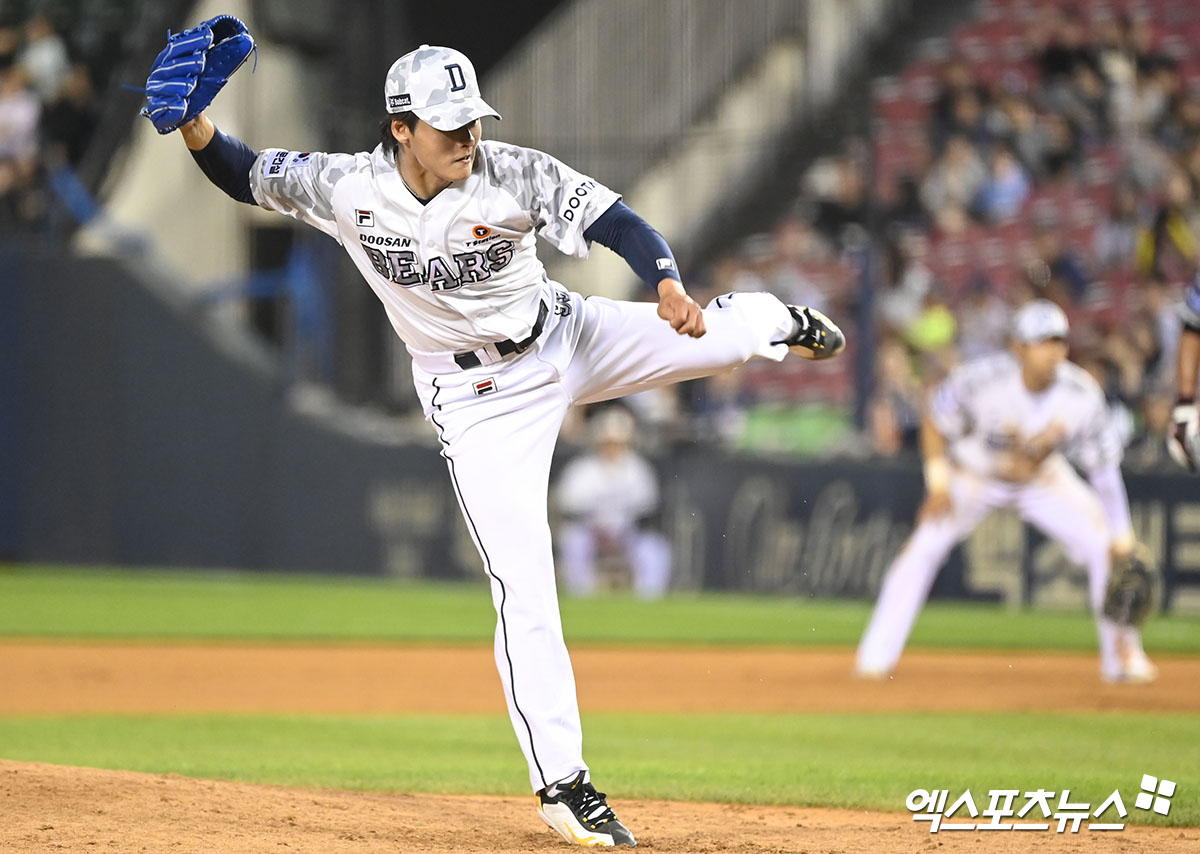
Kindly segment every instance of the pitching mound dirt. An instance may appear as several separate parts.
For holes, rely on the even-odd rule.
[[[290,852],[376,854],[462,852],[564,852],[572,850],[539,821],[532,797],[516,799],[320,791],[0,761],[0,854],[60,851],[203,854]],[[412,713],[469,712],[503,714],[503,702],[490,648],[241,646],[1,642],[0,647],[0,714],[184,712]],[[1160,659],[1161,677],[1153,686],[1105,686],[1098,680],[1094,655],[908,653],[894,679],[866,683],[851,678],[851,650],[682,650],[579,649],[572,653],[584,711],[699,711],[1024,710],[1028,709],[1200,711],[1200,660]],[[626,800],[615,793],[612,801],[645,850],[690,854],[879,854],[883,852],[1007,854],[1032,851],[1058,854],[1154,851],[1171,854],[1200,851],[1200,829],[1160,829],[1132,825],[1119,833],[930,833],[907,814]],[[618,676],[628,689],[617,696],[602,689]]]
[[[363,794],[205,781],[176,777],[0,761],[0,851],[176,852],[180,854],[250,854],[288,852],[292,854],[449,854],[453,852],[565,852],[572,850],[539,822],[530,799]],[[1080,852],[1194,852],[1200,845],[1200,831],[1135,827],[1111,834],[1058,835],[1051,833],[983,836],[977,833],[931,836],[904,815],[783,807],[755,807],[650,801],[619,803],[622,817],[638,834],[640,849],[681,854],[878,854],[882,852]]]

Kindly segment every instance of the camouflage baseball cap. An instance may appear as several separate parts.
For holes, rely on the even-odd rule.
[[[1036,299],[1025,304],[1016,312],[1013,322],[1013,336],[1018,342],[1033,343],[1050,339],[1060,338],[1064,339],[1068,336],[1069,326],[1067,317],[1060,307],[1047,299]]]
[[[501,118],[499,114],[482,99],[473,65],[463,53],[447,47],[423,45],[401,57],[390,67],[385,84],[385,103],[389,115],[411,111],[431,126],[444,131],[457,129],[487,115]]]

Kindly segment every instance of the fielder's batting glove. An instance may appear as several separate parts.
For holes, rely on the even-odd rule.
[[[145,88],[147,104],[140,113],[149,118],[160,134],[170,133],[193,119],[207,107],[232,75],[256,49],[253,38],[241,20],[229,15],[220,15],[182,32],[169,36],[167,44],[154,61]]]
[[[1169,454],[1175,461],[1193,474],[1200,474],[1200,410],[1194,402],[1177,404],[1173,412],[1173,425],[1167,440]]]

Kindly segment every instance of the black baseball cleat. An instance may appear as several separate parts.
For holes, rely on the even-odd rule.
[[[835,357],[845,348],[846,339],[840,328],[821,312],[810,307],[787,305],[788,309],[796,323],[797,329],[790,337],[781,342],[787,344],[792,353],[811,360],[822,360]]]
[[[598,792],[592,784],[586,781],[586,772],[581,771],[574,777],[559,782],[538,792],[538,813],[548,826],[560,834],[568,843],[590,847],[637,846],[634,837],[621,823],[607,804],[605,793]]]

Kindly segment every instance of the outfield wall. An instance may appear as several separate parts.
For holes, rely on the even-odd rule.
[[[431,432],[422,425],[371,436],[301,407],[270,356],[212,326],[194,307],[144,284],[116,260],[65,257],[50,247],[0,251],[0,559],[93,564],[190,566],[459,578],[479,572],[479,560],[463,525]],[[675,545],[676,587],[853,597],[872,596],[889,561],[909,533],[923,485],[914,463],[809,463],[756,459],[692,448],[659,460],[665,495],[664,527]],[[934,596],[1067,606],[1083,603],[1084,574],[1010,515],[998,514],[983,525],[937,579]],[[1200,485],[1181,474],[1140,474],[1127,477],[1138,530],[1163,562],[1169,604],[1200,611]]]

